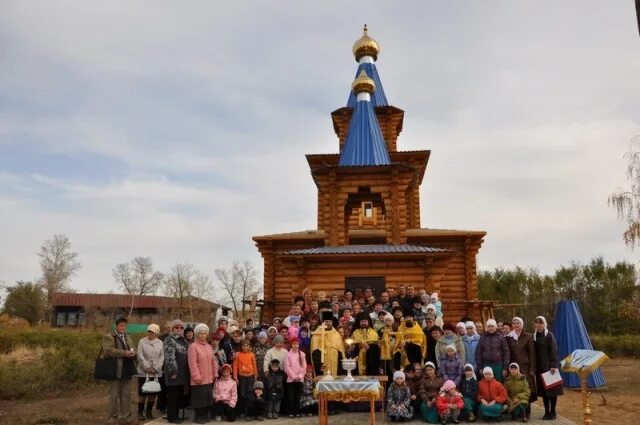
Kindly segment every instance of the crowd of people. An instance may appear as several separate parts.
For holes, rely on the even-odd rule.
[[[313,293],[308,287],[294,299],[286,317],[276,317],[269,323],[255,323],[251,318],[242,323],[221,316],[213,330],[203,323],[189,329],[180,319],[173,320],[162,335],[158,325],[149,325],[146,337],[140,340],[136,350],[126,332],[126,319],[118,319],[115,330],[103,338],[104,355],[118,358],[118,379],[111,382],[108,409],[110,425],[120,418],[134,422],[153,418],[154,406],[165,414],[169,423],[182,423],[178,410],[188,405],[194,410],[194,422],[277,419],[283,414],[291,418],[317,414],[316,375],[345,375],[341,362],[343,358],[357,358],[355,375],[387,376],[386,410],[392,422],[420,418],[429,423],[458,423],[462,420],[472,422],[479,418],[498,420],[506,416],[526,422],[530,418],[532,402],[541,396],[545,410],[543,420],[555,420],[557,396],[562,395],[562,386],[546,387],[541,377],[543,373],[559,374],[556,343],[544,317],[535,317],[531,334],[525,330],[525,321],[518,317],[504,323],[490,319],[483,324],[464,316],[456,323],[444,322],[444,308],[437,294],[401,285],[376,295],[370,287],[357,295],[347,288],[343,294]],[[129,412],[130,381],[135,375],[138,381],[138,417]],[[153,380],[160,381],[162,391],[153,394],[144,385]]]

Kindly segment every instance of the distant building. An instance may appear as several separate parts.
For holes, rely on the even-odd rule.
[[[51,327],[78,327],[101,328],[109,326],[116,317],[127,316],[130,323],[156,323],[162,326],[166,321],[178,318],[192,322],[203,322],[211,325],[219,315],[226,314],[229,309],[216,303],[194,297],[182,299],[160,296],[133,296],[125,294],[59,293],[54,297],[52,322]]]

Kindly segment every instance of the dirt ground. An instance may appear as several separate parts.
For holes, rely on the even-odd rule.
[[[592,420],[593,425],[610,425],[634,424],[638,422],[638,412],[640,412],[640,359],[634,358],[611,359],[601,367],[609,391],[591,392],[590,399],[593,413]],[[569,390],[565,389],[563,396],[558,398],[558,413],[579,424],[583,423],[582,408],[582,399],[580,391]]]
[[[38,400],[24,401],[20,400],[10,401],[0,401],[0,425],[37,425],[41,424],[74,425],[101,424],[106,420],[105,410],[106,390],[104,386],[99,385],[78,392],[61,395],[51,395]],[[610,360],[602,367],[609,391],[592,393],[593,425],[619,425],[636,423],[640,406],[640,359],[623,358]],[[579,424],[582,424],[582,403],[580,391],[565,390],[565,395],[558,399],[558,413]],[[318,423],[315,418],[311,423]]]

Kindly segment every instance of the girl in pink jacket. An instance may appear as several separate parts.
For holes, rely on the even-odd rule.
[[[287,376],[288,390],[287,394],[290,408],[289,417],[300,417],[300,400],[302,393],[304,377],[305,377],[307,364],[304,352],[300,351],[299,339],[295,338],[289,341],[291,346],[284,360],[284,369]]]
[[[226,419],[231,422],[235,421],[235,408],[237,401],[237,383],[231,378],[232,370],[230,364],[224,364],[221,368],[221,377],[216,380],[214,399],[215,397],[214,411],[215,419],[218,421],[222,420],[222,415],[226,416]]]

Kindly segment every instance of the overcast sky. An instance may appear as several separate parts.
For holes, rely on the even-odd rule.
[[[316,190],[303,154],[338,152],[329,113],[345,104],[357,66],[350,50],[366,22],[382,49],[377,65],[389,103],[405,110],[404,128],[397,143],[400,150],[430,149],[432,153],[421,191],[422,227],[486,230],[488,234],[479,256],[479,268],[526,266],[549,272],[571,260],[584,261],[601,254],[609,261],[636,260],[638,254],[625,248],[621,238],[624,227],[606,201],[609,193],[625,182],[623,154],[633,136],[640,134],[640,44],[632,0],[477,2],[345,2],[341,1],[240,2],[98,1],[50,2],[0,1],[0,280],[10,283],[39,277],[37,252],[43,241],[60,232],[69,236],[83,266],[71,285],[78,290],[115,291],[111,269],[135,256],[150,256],[162,272],[181,260],[190,262],[209,275],[239,259],[262,263],[251,237],[255,235],[311,229],[316,225]]]

